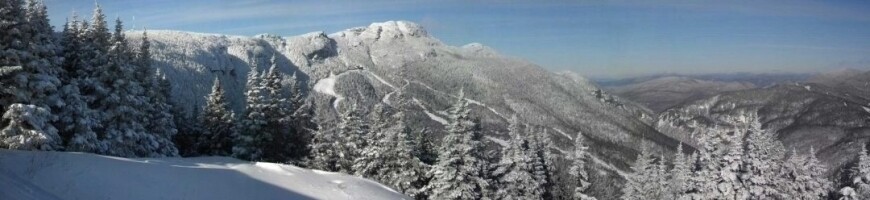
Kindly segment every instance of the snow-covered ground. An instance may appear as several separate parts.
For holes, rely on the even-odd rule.
[[[254,163],[225,157],[169,158],[141,158],[133,159],[113,157],[82,153],[0,150],[0,199],[169,199],[367,199],[411,199],[406,196],[376,182],[344,174],[312,170],[289,165],[258,162]]]

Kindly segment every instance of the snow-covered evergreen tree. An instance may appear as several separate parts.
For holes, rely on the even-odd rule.
[[[770,199],[779,196],[776,185],[779,181],[776,173],[777,168],[784,157],[785,150],[783,145],[774,138],[774,134],[761,129],[761,125],[759,121],[753,120],[747,130],[748,138],[747,136],[746,153],[742,166],[744,173],[740,176],[752,199]]]
[[[25,35],[27,31],[22,4],[21,0],[2,0],[0,3],[0,30],[0,66],[9,70],[13,67],[17,69],[14,77],[20,77],[26,71],[23,65],[28,56],[28,42]],[[22,94],[26,88],[22,88],[17,80],[12,80],[4,78],[4,85],[9,87],[2,87],[8,95],[0,96],[0,112],[5,112],[6,108],[12,104],[19,101],[24,95]],[[0,126],[5,126],[5,124],[0,124]]]
[[[479,139],[481,134],[477,124],[470,118],[469,113],[468,102],[460,92],[458,100],[449,110],[449,123],[447,126],[447,134],[442,140],[439,150],[438,162],[431,168],[432,179],[425,189],[431,199],[479,199],[484,198],[482,195],[489,184],[483,179],[483,170],[482,166],[484,162],[482,155],[482,144]]]
[[[859,152],[858,161],[855,167],[851,171],[851,186],[841,189],[841,194],[844,198],[849,199],[870,199],[870,157],[865,147],[865,145],[861,145],[861,148]]]
[[[363,149],[365,149],[369,141],[366,141],[367,134],[370,134],[370,126],[362,119],[358,110],[356,110],[356,106],[352,106],[352,109],[342,114],[341,121],[338,126],[338,130],[337,140],[339,144],[337,149],[339,157],[338,164],[338,171],[343,173],[352,174],[356,174],[357,169],[353,167],[358,162]]]
[[[239,158],[249,160],[259,160],[263,153],[262,150],[258,148],[262,135],[260,134],[267,122],[264,113],[266,100],[264,96],[265,89],[262,85],[261,77],[255,64],[248,75],[245,94],[246,98],[246,102],[245,113],[241,121],[240,133],[233,148],[233,156]]]
[[[63,138],[67,152],[68,151],[90,152],[94,153],[104,148],[97,138],[97,134],[94,130],[99,126],[99,120],[95,111],[88,104],[89,98],[80,91],[83,89],[82,83],[87,77],[82,67],[84,63],[82,59],[84,48],[83,36],[84,32],[81,21],[74,15],[71,20],[66,23],[62,32],[63,56],[62,66],[64,74],[61,79],[63,86],[59,89],[60,97],[65,105],[58,109],[56,126],[59,130],[59,135]]]
[[[197,145],[200,148],[199,153],[203,155],[208,155],[223,156],[230,155],[232,151],[233,140],[236,136],[235,117],[234,113],[230,110],[227,98],[220,81],[220,79],[216,78],[213,85],[211,94],[207,97],[206,104],[199,118],[201,124],[204,128]]]
[[[426,168],[422,162],[413,155],[413,144],[410,127],[406,126],[405,121],[405,115],[403,111],[399,111],[390,118],[395,124],[385,131],[386,134],[371,146],[378,145],[382,145],[387,148],[383,149],[381,156],[383,158],[381,166],[377,172],[376,180],[393,187],[400,191],[413,197],[421,197],[420,191],[426,178],[425,176]]]
[[[310,158],[308,164],[309,167],[326,171],[332,171],[334,172],[339,171],[339,161],[340,157],[338,153],[339,147],[339,142],[334,129],[326,130],[320,125],[313,133],[313,138],[310,144]],[[319,125],[323,123],[316,123]]]
[[[824,166],[816,159],[814,150],[809,151],[809,156],[799,155],[796,150],[792,150],[791,155],[784,161],[778,174],[781,181],[776,185],[782,195],[779,199],[799,199],[803,200],[816,199],[825,199],[832,184],[822,174],[825,170]]]
[[[692,155],[685,155],[683,147],[683,143],[679,143],[676,154],[672,164],[673,164],[673,168],[670,172],[669,182],[668,184],[670,193],[669,195],[675,199],[683,199],[686,197],[685,193],[689,190],[690,179],[692,175],[692,171],[693,162]]]
[[[508,131],[510,137],[509,144],[502,149],[501,159],[494,173],[500,177],[497,184],[497,199],[542,199],[544,190],[535,178],[533,166],[534,161],[532,157],[535,156],[533,145],[527,138],[528,136],[522,132],[517,116],[515,114],[510,120]]]
[[[387,158],[386,152],[391,148],[396,148],[392,141],[383,141],[384,138],[389,137],[391,131],[396,131],[391,129],[392,123],[396,123],[390,118],[391,113],[387,109],[384,104],[376,104],[369,117],[370,131],[366,134],[355,140],[360,140],[365,141],[366,145],[362,143],[352,143],[356,145],[360,145],[359,154],[353,161],[353,168],[356,175],[362,177],[371,178],[378,181],[383,181],[380,176],[379,171],[385,163]],[[348,135],[351,137],[358,137],[354,135]]]
[[[626,182],[623,187],[622,192],[623,193],[621,199],[632,200],[661,199],[666,190],[658,190],[663,187],[658,186],[660,183],[658,177],[657,178],[659,172],[654,162],[655,160],[650,153],[645,144],[631,168],[633,172],[626,178]]]
[[[52,126],[48,120],[51,115],[49,109],[40,107],[34,105],[12,104],[2,117],[2,121],[7,125],[0,130],[0,148],[28,150],[56,150],[59,146],[60,139],[57,134],[57,130]]]
[[[295,110],[287,85],[285,85],[282,73],[278,69],[278,63],[274,54],[271,60],[271,67],[262,79],[262,83],[265,90],[264,96],[266,96],[263,113],[266,123],[260,134],[265,134],[261,141],[263,156],[261,160],[275,162],[286,162],[293,160],[302,159],[302,157],[297,157],[291,158],[289,155],[295,151],[301,151],[305,149],[294,142],[302,138],[296,136],[297,132],[292,122],[292,117]]]
[[[717,195],[719,198],[730,199],[747,199],[750,193],[744,187],[740,178],[741,174],[741,164],[743,164],[744,155],[743,140],[745,132],[740,130],[735,130],[733,136],[723,136],[727,143],[725,155],[717,156],[720,159],[718,171],[719,176],[715,179],[717,183]]]
[[[531,161],[532,172],[531,172],[536,181],[537,186],[542,197],[549,198],[554,186],[553,176],[554,172],[554,166],[552,162],[551,142],[549,138],[549,134],[544,128],[543,131],[535,132],[529,130],[530,136]]]
[[[700,131],[698,139],[699,149],[694,158],[693,173],[689,183],[686,198],[693,199],[708,199],[721,198],[718,187],[720,178],[720,174],[722,166],[722,159],[718,159],[727,153],[727,149],[723,139],[724,133],[720,133],[716,127],[709,130]]]
[[[575,136],[574,147],[574,151],[567,156],[571,162],[568,174],[572,176],[572,179],[575,185],[573,193],[573,199],[582,200],[593,200],[597,198],[588,195],[588,189],[590,188],[591,184],[586,166],[589,159],[589,155],[588,148],[585,144],[584,137],[581,132],[580,132]]]

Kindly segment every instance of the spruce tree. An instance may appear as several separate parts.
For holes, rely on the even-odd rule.
[[[255,64],[252,68],[248,75],[245,94],[246,98],[246,102],[245,113],[241,122],[240,134],[236,139],[235,145],[233,148],[233,156],[237,158],[248,160],[259,160],[262,156],[263,152],[258,146],[261,142],[262,136],[261,132],[264,128],[267,122],[264,114],[266,99],[264,95],[265,89],[262,85],[261,77]]]
[[[631,200],[661,199],[660,196],[661,191],[655,191],[657,182],[656,175],[657,172],[655,166],[654,159],[644,144],[644,146],[631,168],[633,172],[626,178],[626,182],[623,187],[622,192],[623,193],[621,199]]]
[[[318,124],[318,128],[313,131],[313,138],[310,144],[310,158],[308,164],[311,168],[335,172],[339,171],[339,161],[340,157],[338,153],[339,147],[339,142],[334,129],[330,130],[326,130],[321,126],[319,125],[323,123],[316,123]]]
[[[589,182],[589,176],[586,165],[589,158],[588,148],[585,144],[583,134],[579,132],[575,137],[574,146],[574,150],[568,157],[571,162],[571,166],[569,169],[569,175],[571,175],[575,186],[573,193],[573,199],[584,200],[593,200],[597,198],[588,195],[588,190],[591,186],[591,182]]]
[[[200,123],[203,127],[203,131],[198,141],[199,153],[203,155],[225,156],[231,154],[233,142],[233,138],[236,136],[235,117],[234,113],[230,110],[227,98],[220,81],[220,79],[216,78],[213,85],[211,94],[207,97],[206,104],[199,118]]]
[[[677,151],[675,157],[673,161],[673,167],[670,173],[669,184],[668,182],[670,194],[674,199],[681,199],[685,198],[685,194],[689,189],[689,182],[692,174],[691,167],[693,166],[692,159],[693,155],[685,155],[683,147],[683,142],[678,145]]]
[[[483,177],[483,173],[482,166],[484,162],[482,155],[482,145],[479,139],[480,133],[478,126],[475,122],[469,115],[468,102],[460,92],[458,100],[448,111],[449,117],[449,122],[447,126],[447,135],[443,138],[438,151],[439,153],[438,160],[435,165],[431,168],[432,179],[426,189],[430,198],[435,199],[480,199],[488,186]]]
[[[798,155],[796,150],[792,150],[791,155],[784,161],[778,174],[781,181],[776,185],[781,193],[780,199],[799,199],[803,200],[816,199],[822,199],[826,197],[831,184],[822,174],[825,170],[821,163],[816,159],[814,150],[811,150],[809,156]]]
[[[770,199],[779,196],[776,185],[780,181],[776,175],[776,166],[780,166],[783,158],[784,160],[784,148],[782,144],[774,138],[774,134],[761,129],[761,124],[757,120],[752,122],[747,131],[748,137],[747,136],[746,154],[742,164],[744,172],[741,177],[752,199]]]
[[[347,174],[356,174],[357,169],[353,165],[360,161],[357,159],[361,157],[361,153],[368,143],[365,139],[370,132],[369,125],[359,116],[361,115],[354,104],[351,110],[342,114],[340,123],[337,127],[338,134],[337,137],[337,151],[339,156],[338,165],[338,171]]]
[[[850,196],[854,199],[870,199],[870,155],[869,157],[867,151],[864,146],[865,145],[861,145],[858,158],[858,161],[856,165],[851,171],[852,175],[851,186],[850,190],[853,192],[843,192],[846,193],[850,193],[850,195],[842,194],[845,196]]]
[[[509,144],[502,149],[501,154],[501,158],[495,173],[501,178],[498,180],[497,199],[541,199],[543,196],[543,189],[535,178],[533,166],[534,159],[531,157],[536,156],[532,145],[525,134],[521,132],[519,121],[516,115],[511,118],[508,130],[508,134],[510,138]]]
[[[2,116],[3,123],[8,124],[0,129],[0,148],[26,150],[54,150],[58,148],[60,140],[56,130],[47,120],[51,114],[48,109],[33,105],[13,104],[9,108]]]

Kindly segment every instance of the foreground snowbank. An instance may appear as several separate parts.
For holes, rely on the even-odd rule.
[[[170,158],[151,158],[131,159],[96,155],[83,153],[0,150],[0,199],[209,199],[408,199],[407,197],[373,181],[337,173],[325,172],[300,168],[296,166],[261,162],[255,163],[224,157]]]

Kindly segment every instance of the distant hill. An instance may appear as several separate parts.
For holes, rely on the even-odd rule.
[[[679,104],[709,97],[723,92],[743,90],[748,89],[755,88],[754,84],[747,82],[731,82],[704,80],[680,76],[666,76],[635,83],[607,88],[616,95],[641,104],[649,108],[655,112],[660,112]]]

